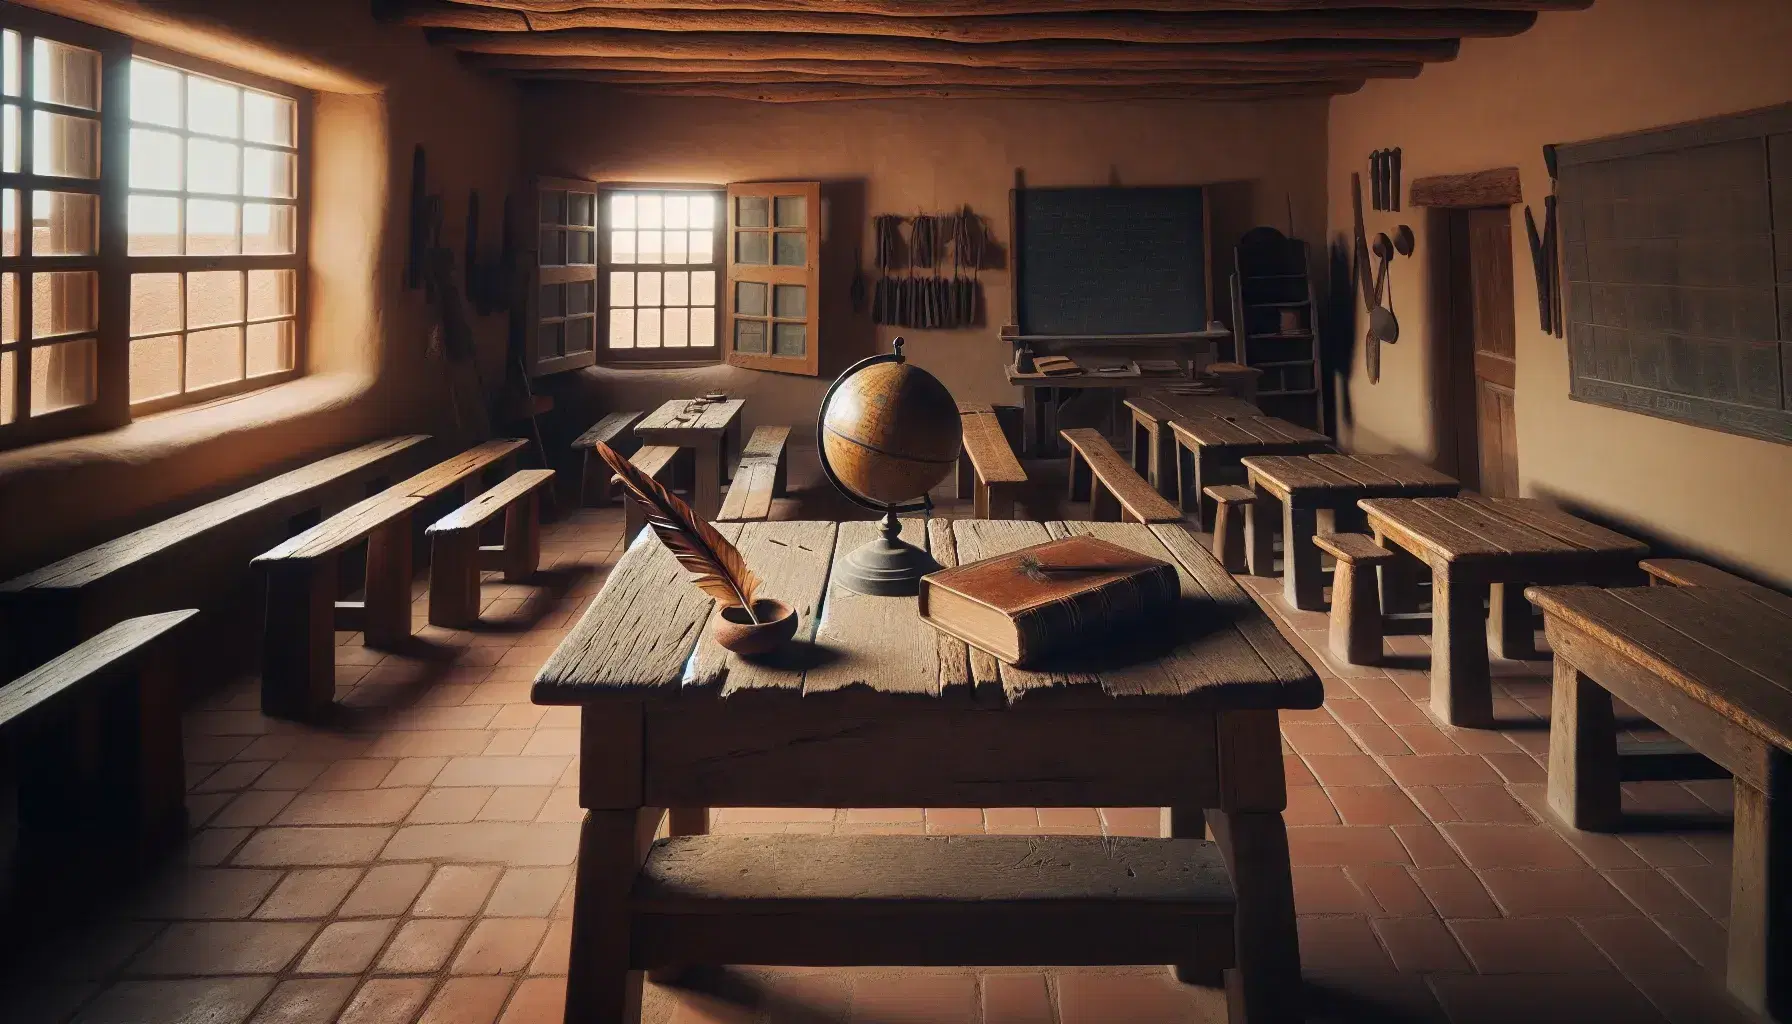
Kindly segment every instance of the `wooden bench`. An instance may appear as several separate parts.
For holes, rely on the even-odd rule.
[[[17,786],[21,847],[79,856],[95,852],[94,844],[81,838],[102,834],[124,839],[128,853],[137,854],[182,837],[186,820],[185,775],[181,727],[182,675],[170,641],[197,612],[196,608],[131,618],[110,627],[10,683],[0,687],[0,747],[10,754],[9,774]]]
[[[957,470],[956,493],[958,498],[972,497],[975,519],[1014,519],[1017,491],[1027,482],[1027,475],[1009,443],[993,407],[987,404],[960,402],[958,406],[962,432],[962,448]]]
[[[1704,563],[1688,559],[1654,558],[1641,561],[1638,566],[1648,575],[1651,585],[1695,586],[1736,591],[1784,613],[1792,614],[1792,597]]]
[[[1059,432],[1069,448],[1069,496],[1072,501],[1090,501],[1092,521],[1130,521],[1147,524],[1181,522],[1181,512],[1155,491],[1145,479],[1137,474],[1100,433],[1092,428],[1069,428]]]
[[[1235,895],[1217,844],[1203,840],[1081,837],[759,836],[681,836],[655,842],[635,882],[629,901],[628,953],[633,969],[646,970],[693,964],[741,964],[834,966],[1178,964],[1189,978],[1216,984],[1234,963]]]
[[[487,568],[500,569],[506,582],[521,582],[535,573],[540,560],[539,490],[554,477],[552,469],[519,471],[426,529],[431,541],[431,569],[427,620],[433,625],[449,628],[464,628],[477,621],[480,608],[480,571]],[[480,528],[500,513],[505,514],[503,544],[495,546],[480,546]]]
[[[1356,665],[1374,664],[1381,659],[1383,629],[1375,569],[1392,561],[1397,556],[1364,534],[1320,534],[1313,538],[1314,545],[1335,559],[1329,627],[1329,645],[1333,654],[1346,663]]]
[[[717,517],[717,521],[765,521],[769,519],[773,499],[787,494],[788,462],[786,448],[790,430],[788,426],[765,425],[756,429],[743,448],[740,462]]]
[[[571,446],[580,456],[577,505],[607,505],[612,497],[610,482],[612,478],[606,467],[599,479],[604,482],[595,500],[588,493],[589,472],[597,444],[603,443],[625,455],[631,454],[640,445],[633,433],[633,428],[645,414],[641,410],[609,413],[574,440]]]
[[[252,559],[268,580],[262,659],[262,703],[264,714],[300,718],[321,713],[334,699],[334,630],[361,631],[368,646],[393,650],[411,636],[412,511],[458,487],[476,492],[485,471],[508,466],[525,441],[505,439],[486,442],[441,462],[353,506]],[[363,601],[337,601],[337,556],[363,541],[367,544]]]
[[[1734,821],[1726,963],[1728,989],[1743,1003],[1772,1021],[1792,1020],[1792,846],[1792,636],[1792,617],[1730,587],[1660,586],[1605,589],[1590,586],[1530,587],[1524,594],[1544,611],[1554,662],[1547,784],[1548,806],[1574,828],[1608,830],[1621,825],[1621,790],[1614,697],[1733,774]]]
[[[630,458],[630,463],[646,475],[669,488],[673,487],[678,476],[687,472],[693,460],[691,450],[669,445],[642,445]],[[625,501],[625,544],[634,537],[646,523],[646,514],[635,500],[629,499]],[[620,483],[620,478],[612,477],[612,483]]]
[[[418,455],[428,435],[408,435],[371,442],[310,463],[85,550],[0,585],[0,622],[7,631],[11,649],[0,678],[20,675],[125,618],[175,607],[222,607],[245,583],[244,562],[293,531],[292,522],[326,515],[363,497],[370,486],[380,487]]]
[[[1255,492],[1241,484],[1204,487],[1205,496],[1216,503],[1216,511],[1212,545],[1213,553],[1227,571],[1233,573],[1243,572],[1246,564],[1245,551],[1245,528],[1249,520],[1248,513],[1255,500]]]

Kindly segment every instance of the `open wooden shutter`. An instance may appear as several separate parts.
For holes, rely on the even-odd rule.
[[[597,186],[586,181],[542,177],[537,179],[538,240],[528,301],[527,365],[531,376],[542,376],[595,364],[596,326]]]
[[[728,268],[723,339],[729,364],[748,368],[814,376],[819,374],[817,316],[820,299],[820,248],[822,212],[819,182],[729,184],[728,188],[727,242]]]

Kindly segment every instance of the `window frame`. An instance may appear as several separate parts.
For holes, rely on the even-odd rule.
[[[95,398],[91,403],[33,416],[29,414],[31,374],[24,360],[15,361],[14,422],[0,424],[0,452],[121,427],[141,417],[270,388],[304,376],[308,351],[308,267],[311,190],[310,169],[313,97],[308,89],[146,42],[104,28],[12,4],[0,3],[0,27],[21,33],[21,96],[4,98],[21,109],[20,171],[0,173],[0,188],[17,191],[20,255],[0,258],[0,271],[17,275],[19,339],[4,350],[16,353],[90,336],[96,341]],[[275,256],[130,256],[128,250],[130,111],[131,63],[136,57],[289,99],[295,103],[294,253]],[[132,274],[289,268],[294,272],[293,363],[289,369],[133,404],[130,400],[130,303]],[[97,113],[38,101],[31,96],[34,70],[33,36],[92,50],[100,55],[100,77],[98,177],[89,179],[37,175],[32,169],[34,131],[28,127],[33,109],[95,117]],[[33,301],[26,275],[74,270],[97,274],[96,330],[38,340],[29,338]],[[33,256],[30,193],[41,191],[98,195],[97,250],[92,256]]]
[[[757,370],[812,376],[819,376],[820,268],[825,215],[819,181],[783,181],[730,184],[727,189],[726,233],[725,237],[727,270],[719,343],[730,365]],[[738,230],[738,200],[742,197],[765,197],[768,201],[768,222],[766,228],[747,228],[753,231],[764,230],[768,237],[768,260],[776,260],[776,198],[798,195],[805,199],[805,264],[800,267],[776,264],[741,264],[735,260],[734,240]],[[744,281],[767,285],[767,314],[748,318],[768,324],[765,353],[742,353],[735,350],[735,285]],[[779,321],[804,323],[805,343],[803,357],[775,356],[774,328]],[[796,284],[806,287],[805,314],[801,319],[775,316],[775,286]]]
[[[724,301],[721,294],[727,289],[728,259],[722,247],[726,236],[725,204],[729,185],[720,184],[635,182],[605,182],[596,184],[598,208],[597,222],[598,238],[597,288],[598,336],[594,346],[597,364],[631,368],[688,368],[714,365],[724,360]],[[662,267],[682,267],[687,270],[713,270],[716,276],[716,328],[715,345],[708,349],[610,349],[607,345],[607,336],[611,270],[625,267],[640,270],[652,264],[614,264],[611,249],[610,196],[617,192],[696,193],[712,194],[717,198],[718,214],[712,227],[712,262],[705,264],[658,264]],[[671,351],[707,353],[703,355],[666,356]]]

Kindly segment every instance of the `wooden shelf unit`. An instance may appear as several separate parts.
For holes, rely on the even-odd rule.
[[[1274,228],[1259,227],[1247,232],[1234,250],[1235,269],[1230,279],[1233,323],[1236,340],[1235,360],[1263,371],[1257,390],[1258,403],[1266,413],[1323,431],[1324,411],[1321,367],[1316,329],[1317,317],[1306,242],[1288,238]],[[1298,321],[1290,327],[1282,319],[1290,314]]]

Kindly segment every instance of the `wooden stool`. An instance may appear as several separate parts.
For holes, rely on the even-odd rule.
[[[1217,485],[1203,488],[1203,494],[1217,504],[1212,549],[1214,555],[1229,573],[1239,573],[1245,571],[1245,528],[1247,514],[1255,500],[1255,493],[1250,488],[1240,485]]]
[[[1336,559],[1329,625],[1329,645],[1333,654],[1348,664],[1358,665],[1373,664],[1380,659],[1382,646],[1382,624],[1374,568],[1393,559],[1394,553],[1383,548],[1365,534],[1320,534],[1313,539],[1316,546]]]

